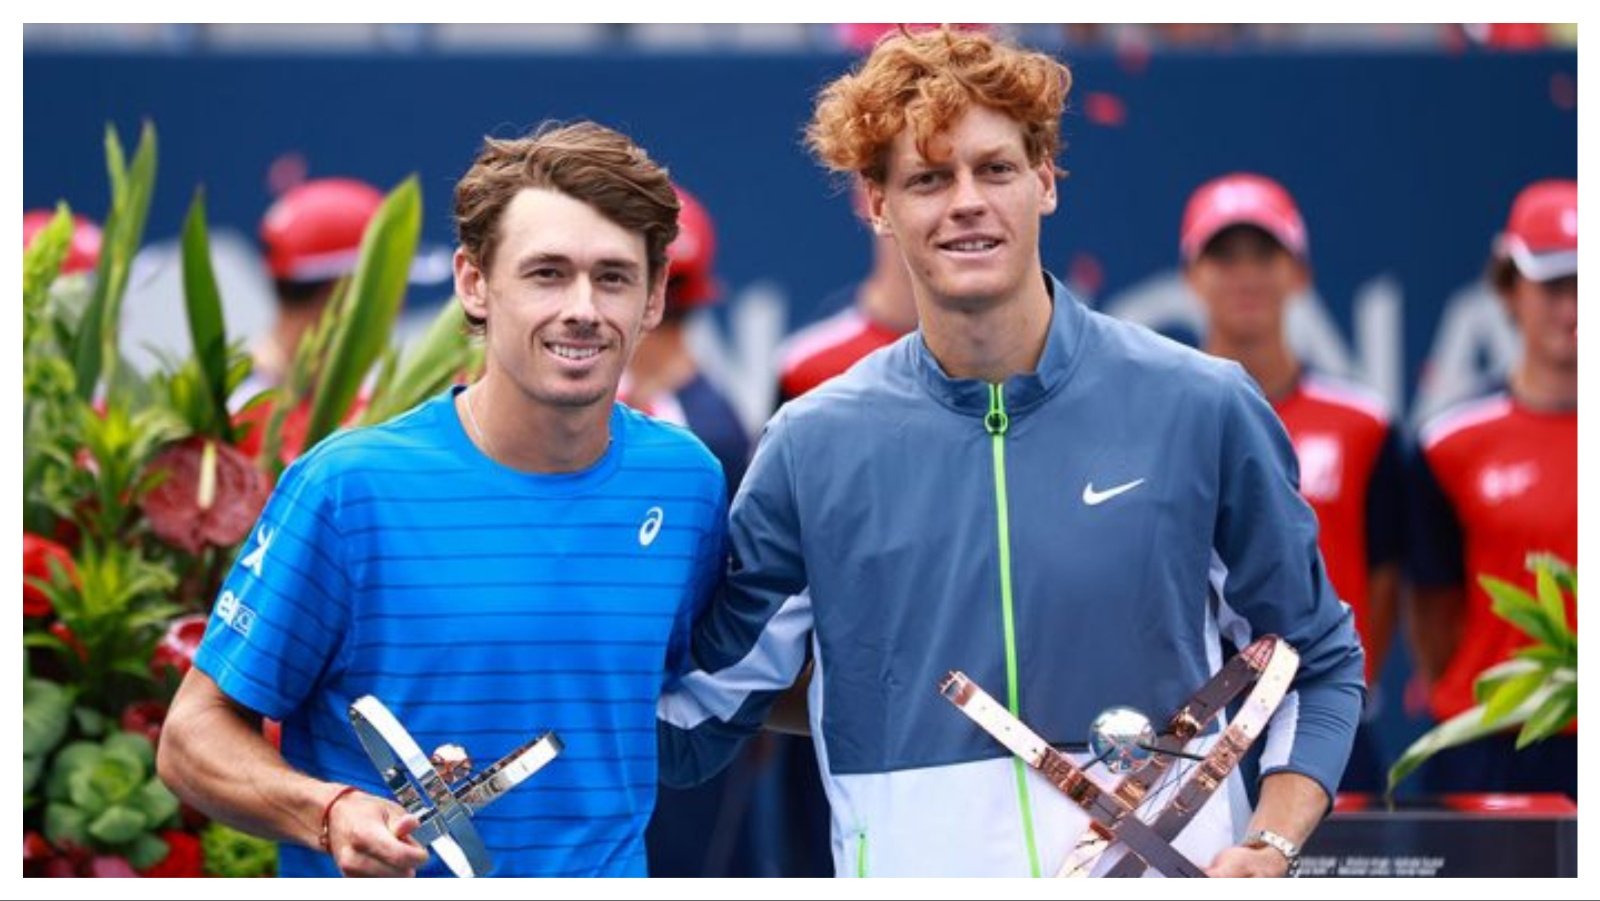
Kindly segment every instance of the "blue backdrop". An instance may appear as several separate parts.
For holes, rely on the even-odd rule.
[[[1064,130],[1062,204],[1043,230],[1045,262],[1096,305],[1179,334],[1193,333],[1192,310],[1175,274],[1178,223],[1186,197],[1202,180],[1246,168],[1278,177],[1296,195],[1309,225],[1317,295],[1297,324],[1297,342],[1317,362],[1368,380],[1415,418],[1505,366],[1515,342],[1477,277],[1516,190],[1535,178],[1577,176],[1576,53],[1159,54],[1140,62],[1086,51],[1071,58],[1075,82]],[[709,368],[730,390],[752,428],[764,418],[778,334],[824,315],[821,299],[866,270],[870,241],[850,212],[847,193],[808,158],[799,140],[816,89],[851,63],[847,56],[725,54],[242,56],[31,53],[24,55],[24,200],[32,208],[63,199],[93,216],[106,208],[102,129],[111,121],[131,144],[141,118],[153,119],[161,134],[160,181],[148,228],[153,239],[173,236],[195,185],[207,185],[212,225],[250,234],[271,198],[268,174],[275,162],[300,155],[312,176],[355,175],[388,187],[414,171],[424,187],[426,242],[450,243],[450,196],[484,134],[511,136],[546,118],[592,117],[634,135],[709,207],[719,226],[719,273],[731,296],[708,333]],[[1404,662],[1385,677],[1392,724]]]
[[[866,269],[869,243],[839,186],[807,157],[799,138],[815,89],[851,64],[845,56],[720,54],[244,56],[25,53],[24,57],[24,198],[30,208],[61,198],[93,215],[106,207],[101,131],[111,121],[130,144],[142,117],[156,122],[161,140],[160,182],[149,225],[152,238],[175,235],[194,185],[207,184],[212,223],[250,233],[271,199],[267,173],[276,159],[299,153],[313,176],[349,173],[388,186],[415,171],[425,187],[426,241],[450,242],[450,192],[484,134],[513,135],[545,118],[592,117],[630,132],[704,200],[719,225],[721,275],[737,308],[745,290],[759,284],[791,327],[822,316],[821,298]],[[1177,223],[1188,192],[1210,176],[1240,168],[1281,179],[1297,197],[1309,224],[1325,346],[1344,342],[1350,370],[1408,407],[1447,301],[1474,281],[1515,190],[1536,177],[1576,177],[1575,53],[1157,54],[1141,63],[1083,51],[1069,60],[1075,79],[1065,131],[1063,205],[1044,227],[1046,265],[1076,284],[1095,304],[1183,332],[1166,304],[1121,304],[1174,270]],[[1494,344],[1480,335],[1460,338],[1453,366],[1495,364]],[[1383,295],[1385,309],[1363,334],[1355,314],[1362,291]],[[745,347],[744,357],[762,360],[771,347]],[[747,342],[772,340],[759,330],[736,333]]]

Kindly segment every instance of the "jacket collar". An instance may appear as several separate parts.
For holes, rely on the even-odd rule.
[[[1012,376],[1003,383],[1004,406],[1009,417],[1024,414],[1042,402],[1068,380],[1081,354],[1081,343],[1087,320],[1087,311],[1054,276],[1047,272],[1043,274],[1053,304],[1044,348],[1035,371]],[[981,418],[989,411],[990,383],[977,379],[958,379],[948,376],[928,348],[920,329],[911,343],[917,379],[934,399],[957,413]]]

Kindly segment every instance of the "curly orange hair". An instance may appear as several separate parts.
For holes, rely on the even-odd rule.
[[[913,33],[903,28],[882,38],[858,70],[834,80],[819,93],[814,115],[806,131],[806,143],[824,166],[839,172],[854,173],[879,184],[885,177],[887,149],[903,128],[911,128],[918,151],[927,158],[932,139],[956,121],[974,102],[1006,114],[1022,126],[1026,153],[1031,164],[1049,161],[1053,170],[1060,145],[1059,122],[1072,81],[1068,68],[1044,53],[1024,50],[982,31],[960,31],[945,27]]]

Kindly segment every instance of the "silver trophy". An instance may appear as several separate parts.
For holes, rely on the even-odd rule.
[[[469,878],[486,873],[493,864],[471,817],[546,765],[564,750],[562,742],[554,732],[547,732],[519,747],[476,775],[468,778],[473,763],[463,747],[452,744],[441,745],[432,755],[425,755],[413,737],[378,699],[369,695],[356,700],[348,710],[349,718],[365,751],[398,801],[421,822],[411,836],[430,847],[457,877]]]

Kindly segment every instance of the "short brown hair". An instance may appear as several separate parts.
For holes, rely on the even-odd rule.
[[[1024,50],[982,31],[960,31],[944,28],[913,33],[904,28],[881,39],[859,70],[836,79],[819,93],[814,116],[806,131],[806,142],[822,164],[835,171],[853,173],[880,184],[886,176],[887,149],[903,128],[911,128],[918,151],[928,157],[931,139],[948,128],[975,103],[1004,113],[1022,125],[1026,153],[1032,166],[1046,160],[1059,175],[1055,160],[1060,148],[1059,123],[1072,79],[1067,67],[1044,53]]]
[[[1522,277],[1515,263],[1509,256],[1495,255],[1490,258],[1485,268],[1485,279],[1501,299],[1509,300],[1516,288],[1517,281]]]
[[[649,283],[653,288],[665,275],[668,263],[667,248],[677,236],[679,204],[666,169],[651,159],[645,151],[624,134],[593,122],[582,121],[565,125],[548,121],[526,136],[508,140],[488,137],[470,169],[455,186],[454,211],[458,240],[473,264],[486,273],[490,268],[500,239],[499,225],[504,211],[518,193],[527,188],[551,188],[589,205],[606,218],[629,231],[644,234]],[[483,325],[469,317],[469,324],[475,331]]]

